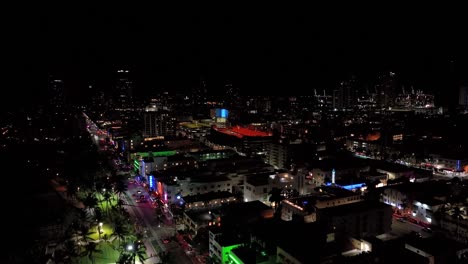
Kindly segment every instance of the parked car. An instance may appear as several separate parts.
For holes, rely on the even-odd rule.
[[[430,233],[434,232],[433,231],[432,229],[428,227],[425,227],[420,230]]]

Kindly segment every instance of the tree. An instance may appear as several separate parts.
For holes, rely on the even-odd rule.
[[[112,235],[118,238],[119,240],[119,244],[121,245],[122,243],[130,234],[129,230],[127,225],[120,220],[122,218],[116,218],[114,224],[114,233],[113,231]]]
[[[137,257],[139,261],[143,263],[145,259],[145,254],[146,254],[144,245],[142,244],[137,244],[134,250],[130,251],[130,257],[131,263],[135,264],[136,259]]]
[[[103,201],[106,203],[107,207],[106,205],[106,210],[105,210],[107,215],[109,216],[109,211],[110,205],[112,201],[112,197],[113,198],[111,193],[110,192],[106,190],[103,195]]]
[[[116,181],[114,191],[119,197],[123,194],[128,190],[128,186],[127,185],[121,177]]]
[[[55,254],[56,258],[56,260],[55,258],[56,263],[72,263],[74,258],[79,256],[79,248],[75,242],[71,239],[68,239],[61,244],[60,245],[60,249],[59,247],[60,252],[59,254]]]
[[[459,226],[460,218],[462,217],[462,213],[460,209],[461,208],[457,206],[455,207],[454,208],[454,212],[453,217],[457,218],[456,219],[456,232],[457,242],[459,239],[459,234],[460,234],[459,230]]]
[[[94,194],[90,193],[89,192],[83,201],[83,203],[86,207],[91,208],[96,208],[98,204],[98,200],[95,196]]]
[[[102,253],[102,250],[98,249],[98,244],[93,242],[90,242],[85,245],[84,250],[81,254],[81,256],[88,256],[88,257],[91,261],[94,264],[95,262],[95,254],[98,253]]]

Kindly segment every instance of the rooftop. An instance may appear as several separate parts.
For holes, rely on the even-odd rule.
[[[328,171],[334,169],[340,169],[357,168],[361,167],[365,165],[364,160],[356,158],[348,157],[347,158],[331,159],[326,159],[312,162],[311,165],[312,168],[318,168],[322,170]]]
[[[195,183],[204,183],[215,182],[226,181],[230,181],[230,180],[227,176],[221,175],[197,175],[199,176],[192,177],[190,180],[190,182]]]
[[[222,213],[222,221],[228,226],[245,226],[245,224],[249,224],[254,223],[262,219],[272,218],[274,214],[274,210],[270,207],[259,201],[250,201],[252,202],[237,203],[225,204],[219,209]]]
[[[268,185],[269,182],[268,181],[270,174],[263,173],[261,174],[255,174],[246,176],[246,182],[254,186],[261,186]]]
[[[414,183],[407,183],[388,186],[383,189],[394,189],[402,193],[409,194],[416,194],[415,199],[426,199],[423,197],[428,197],[428,198],[436,196],[441,196],[448,195],[451,191],[451,184],[446,181],[426,181],[428,182]]]
[[[236,196],[235,195],[231,193],[226,191],[221,191],[223,192],[210,192],[198,195],[192,195],[183,197],[184,201],[187,203],[191,203],[199,201],[207,201],[217,199],[221,199],[228,198]]]
[[[199,225],[202,225],[214,220],[215,219],[219,216],[219,211],[216,209],[208,209],[204,210],[192,210],[184,212],[191,220],[195,222]]]
[[[376,169],[386,171],[397,173],[403,172],[414,171],[414,169],[413,168],[398,164],[382,161],[373,161],[373,165]]]
[[[186,156],[183,154],[175,154],[177,155],[169,156],[168,155],[167,160],[168,162],[181,161],[192,161],[196,160],[194,158],[190,156]]]
[[[446,238],[433,236],[434,237],[430,237],[423,239],[416,239],[412,241],[407,242],[407,244],[431,254],[436,255],[440,255],[451,251],[453,253],[464,249],[468,249],[468,246],[454,240]],[[442,248],[441,245],[445,245]]]
[[[284,201],[291,204],[291,203],[304,209],[311,210],[315,210],[314,205],[319,201],[324,201],[331,200],[348,197],[357,195],[356,193],[342,188],[330,186],[324,186],[317,188],[318,192],[314,193],[311,195],[288,199]]]
[[[251,129],[245,128],[239,126],[235,126],[237,127],[225,128],[213,127],[213,129],[217,131],[225,134],[234,136],[238,138],[249,137],[265,137],[272,136],[272,134],[270,133],[265,132]]]
[[[268,260],[268,255],[263,251],[259,251],[259,249],[241,246],[240,247],[233,249],[231,252],[237,256],[243,263],[248,264],[262,263]]]
[[[391,211],[391,206],[380,202],[366,201],[362,201],[360,202],[359,202],[348,204],[331,207],[328,207],[321,210],[324,214],[336,216],[340,216],[346,215],[351,213],[362,212],[378,209],[382,209],[389,208]]]

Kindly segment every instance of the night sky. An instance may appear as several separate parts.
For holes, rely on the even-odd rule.
[[[195,10],[183,11],[175,9],[154,8],[143,10],[126,9],[78,10],[50,10],[38,13],[26,20],[21,20],[21,33],[14,31],[19,39],[18,68],[21,76],[30,76],[20,80],[17,86],[28,89],[30,95],[41,95],[46,88],[48,73],[66,80],[67,94],[78,100],[83,97],[89,84],[93,84],[96,89],[111,90],[115,69],[126,67],[133,71],[138,94],[142,95],[162,89],[174,89],[185,91],[198,84],[200,77],[206,78],[210,93],[222,93],[225,81],[230,80],[246,94],[286,94],[312,94],[313,90],[332,89],[337,82],[354,74],[364,83],[371,85],[378,73],[391,70],[398,73],[401,85],[414,85],[416,89],[431,90],[437,94],[446,89],[455,94],[455,85],[466,78],[467,67],[464,23],[455,15],[447,18],[428,13],[402,12],[364,11],[359,13],[338,11],[324,12],[320,9],[270,10],[254,10],[243,12],[226,9],[200,12]],[[28,83],[33,79],[39,80],[36,84]]]

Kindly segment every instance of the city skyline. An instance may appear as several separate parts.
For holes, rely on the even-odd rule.
[[[65,80],[70,94],[77,99],[91,86],[101,90],[111,90],[114,83],[114,72],[121,68],[129,68],[133,72],[136,89],[142,93],[166,90],[188,91],[198,84],[200,78],[206,78],[210,93],[221,93],[226,81],[231,81],[243,91],[265,95],[267,91],[282,95],[312,94],[314,89],[332,91],[338,83],[354,75],[364,84],[371,85],[378,75],[389,71],[396,72],[402,85],[411,86],[445,96],[442,90],[456,95],[457,86],[466,81],[468,64],[461,45],[462,41],[456,22],[448,21],[441,23],[431,22],[428,15],[413,16],[409,14],[394,17],[390,14],[365,16],[360,19],[352,19],[339,12],[325,19],[300,12],[286,13],[282,16],[271,14],[234,14],[212,15],[199,13],[161,14],[123,12],[101,13],[89,10],[81,13],[68,10],[63,12],[49,12],[38,16],[38,24],[27,31],[32,34],[24,40],[35,40],[38,45],[27,49],[24,57],[29,59],[20,67],[23,73],[31,75],[33,80],[22,80],[16,85],[38,96],[44,91],[49,74]],[[444,98],[444,104],[449,104],[450,100]],[[375,23],[365,23],[366,19]]]

